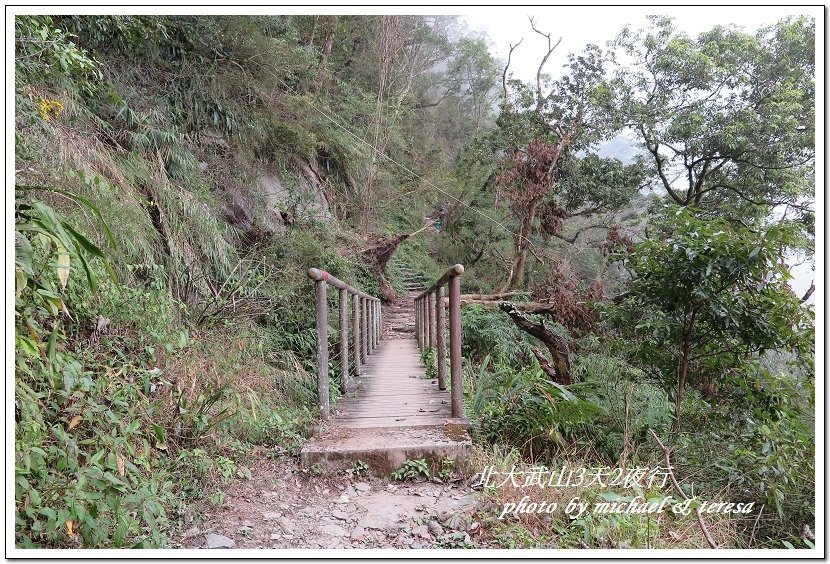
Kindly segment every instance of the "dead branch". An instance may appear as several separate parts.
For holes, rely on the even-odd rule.
[[[536,28],[535,23],[532,17],[529,17],[530,24],[533,31],[547,39],[548,51],[541,61],[538,68],[536,77],[537,91],[537,103],[536,112],[541,113],[543,106],[545,97],[542,96],[541,81],[541,77],[544,67],[553,51],[558,47],[562,40],[561,36],[555,45],[551,46],[551,38],[550,33],[545,34]]]
[[[572,382],[569,357],[569,348],[566,340],[555,333],[542,322],[536,323],[530,320],[517,311],[513,304],[503,301],[498,307],[505,312],[518,327],[532,336],[540,340],[550,351],[553,361],[552,367],[546,361],[542,368],[556,383],[569,386]],[[540,353],[536,353],[538,358]]]
[[[537,348],[535,347],[531,349],[533,353],[537,359],[541,368],[548,376],[550,378],[555,381],[557,380],[557,373],[555,369],[550,363],[542,352]]]
[[[521,292],[515,291],[511,291],[509,292],[491,294],[462,294],[460,297],[463,303],[465,300],[470,301],[490,301],[503,300],[515,296]]]
[[[507,62],[503,71],[503,75],[502,79],[504,95],[504,102],[506,106],[508,102],[507,77],[507,74],[510,64],[513,51],[523,42],[523,38],[515,45],[510,44],[510,47]]]
[[[478,305],[490,309],[500,309],[502,301],[495,296],[506,296],[515,295],[521,292],[507,292],[503,293],[491,295],[495,299],[486,299],[491,296],[482,295],[482,298],[474,298],[475,294],[465,295],[461,295],[461,306]],[[552,304],[537,302],[511,302],[511,305],[518,311],[529,313],[544,314],[553,315]],[[448,307],[448,298],[445,298],[445,303]]]
[[[748,546],[750,548],[752,547],[755,541],[755,536],[756,532],[760,519],[762,513],[765,505],[762,505],[754,522],[749,541]]]
[[[386,237],[381,237],[376,240],[374,244],[360,251],[360,255],[365,263],[378,280],[381,289],[388,301],[394,301],[397,297],[395,292],[391,285],[386,278],[384,272],[387,264],[398,247],[402,243],[406,240],[432,227],[432,223],[428,222],[421,228],[411,233],[404,233]]]
[[[675,490],[686,500],[690,499],[681,488],[674,475],[670,459],[670,448],[663,443],[652,429],[648,429],[662,450],[664,455],[664,462]],[[695,511],[698,523],[704,536],[711,548],[716,549],[718,548],[711,535],[698,507]]]

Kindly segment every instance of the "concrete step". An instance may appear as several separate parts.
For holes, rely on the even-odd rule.
[[[472,445],[466,420],[447,419],[444,425],[433,425],[385,428],[372,427],[348,428],[333,424],[321,430],[304,445],[300,454],[301,464],[308,469],[317,463],[331,473],[351,468],[356,461],[361,460],[369,466],[371,472],[378,476],[386,476],[403,465],[408,460],[425,459],[432,469],[440,468],[442,460],[447,457],[460,461],[470,454]]]

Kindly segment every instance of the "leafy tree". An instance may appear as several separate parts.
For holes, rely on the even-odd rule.
[[[693,39],[675,28],[670,18],[654,16],[648,29],[633,33],[624,29],[615,44],[630,59],[618,71],[618,78],[625,83],[625,104],[630,127],[638,133],[652,161],[657,184],[676,205],[693,206],[700,217],[725,217],[753,228],[783,215],[802,233],[802,239],[792,243],[810,248],[812,235],[815,152],[814,20],[803,17],[786,19],[751,36],[733,27],[717,26]]]
[[[633,246],[630,252],[619,251],[617,255],[632,278],[629,289],[611,316],[632,344],[634,354],[670,393],[674,388],[675,414],[674,429],[679,430],[684,390],[689,383],[713,391],[730,379],[735,383],[752,375],[755,360],[768,351],[784,350],[796,353],[805,363],[812,353],[812,312],[789,290],[789,270],[780,262],[779,247],[791,243],[789,230],[776,226],[754,231],[720,218],[704,220],[696,217],[695,210],[685,208],[667,208],[657,220],[649,237]]]

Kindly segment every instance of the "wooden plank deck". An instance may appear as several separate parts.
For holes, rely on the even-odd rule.
[[[451,416],[449,391],[438,391],[437,379],[425,379],[425,368],[422,364],[418,347],[413,338],[396,337],[389,339],[382,339],[378,348],[369,356],[360,376],[354,379],[358,385],[356,392],[339,400],[336,406],[335,424],[351,428],[425,425],[440,425]]]
[[[452,415],[449,391],[438,391],[437,379],[428,379],[414,335],[414,301],[415,291],[411,291],[394,304],[387,307],[384,313],[384,330],[379,346],[367,359],[361,370],[361,375],[352,379],[357,385],[357,389],[336,403],[334,424],[351,428],[387,427],[422,425],[441,425]]]

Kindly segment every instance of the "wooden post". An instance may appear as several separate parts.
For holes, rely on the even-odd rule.
[[[438,386],[439,390],[446,390],[446,358],[445,331],[444,290],[443,286],[436,289],[435,300],[436,340],[436,356],[437,368]]]
[[[339,318],[340,340],[341,370],[340,392],[344,394],[348,392],[349,366],[348,317],[349,292],[345,289],[339,289]]]
[[[362,348],[361,344],[360,317],[360,297],[357,295],[353,295],[353,352],[355,368],[355,376],[360,376],[361,360],[361,352]]]
[[[367,298],[367,314],[368,336],[368,347],[367,354],[372,354],[374,347],[374,316],[372,300]]]
[[[461,376],[461,333],[460,310],[460,275],[463,271],[463,266],[456,276],[452,276],[449,281],[449,306],[450,328],[450,353],[451,375],[451,412],[453,418],[463,418],[463,394]]]
[[[427,323],[428,327],[427,332],[428,337],[427,342],[427,347],[431,348],[435,346],[435,334],[436,330],[435,323],[435,313],[434,308],[435,298],[435,294],[431,292],[427,296]]]
[[[328,326],[327,311],[326,280],[315,280],[316,314],[317,340],[317,359],[318,385],[318,401],[321,417],[324,421],[329,419],[329,386],[328,363],[329,358],[328,347],[328,335],[327,330]]]
[[[416,299],[414,303],[415,317],[415,326],[416,340],[420,350],[421,344],[420,319],[420,300]]]
[[[421,331],[421,349],[423,350],[427,345],[427,331],[426,306],[425,308],[426,302],[425,298],[420,299],[420,309]]]
[[[380,299],[375,301],[376,319],[375,317],[376,322],[375,343],[376,348],[379,347],[381,338],[382,326],[381,318],[382,312]]]
[[[366,362],[369,351],[368,315],[368,298],[360,297],[362,313],[362,336],[363,334],[361,355],[364,363]]]
[[[380,301],[376,300],[373,302],[374,310],[374,324],[375,332],[374,330],[375,340],[375,348],[377,349],[379,345],[380,335],[380,328],[379,317],[380,313],[378,305]]]

